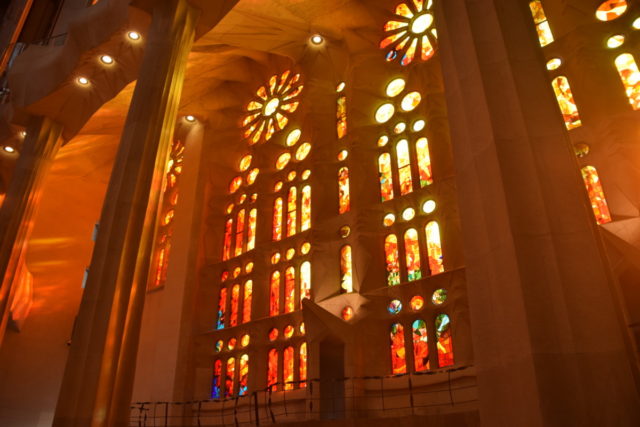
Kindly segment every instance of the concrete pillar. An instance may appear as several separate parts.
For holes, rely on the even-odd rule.
[[[480,415],[484,426],[640,425],[640,405],[634,376],[638,368],[631,361],[612,290],[612,282],[595,223],[544,64],[526,1],[500,0],[450,0],[438,2],[440,49],[452,135],[467,271],[469,303],[479,387]]]
[[[27,132],[5,200],[0,211],[0,276],[1,280],[0,285],[0,345],[4,335],[10,308],[14,275],[18,269],[21,255],[32,228],[32,221],[41,193],[43,181],[61,144],[60,134],[62,129],[59,125],[44,117],[33,117],[28,124]]]
[[[152,21],[140,73],[123,133],[106,197],[88,279],[77,321],[53,425],[58,426],[102,426],[127,425],[133,383],[137,349],[161,185],[177,114],[188,54],[193,43],[197,13],[185,0],[167,0],[154,3]]]

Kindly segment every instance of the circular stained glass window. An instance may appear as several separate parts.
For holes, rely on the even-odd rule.
[[[412,297],[410,301],[411,308],[413,311],[417,311],[421,310],[424,306],[424,298],[421,296],[417,295],[413,297]]]
[[[286,139],[286,145],[288,146],[292,146],[296,144],[299,140],[301,136],[301,130],[299,129],[295,129],[290,132],[289,133]]]
[[[240,267],[236,267],[233,271],[233,278],[237,278],[240,274],[241,273],[241,269]]]
[[[380,147],[384,147],[389,141],[389,137],[386,135],[382,135],[378,140],[377,144],[379,148]]]
[[[596,18],[601,21],[611,21],[621,16],[627,9],[628,5],[626,0],[607,0],[600,4],[596,12]]]
[[[216,352],[220,352],[223,348],[224,344],[222,340],[218,340],[215,345],[215,348]]]
[[[222,272],[221,277],[221,281],[223,282],[227,280],[229,276],[229,272],[225,270],[225,271]]]
[[[233,211],[233,210],[235,206],[233,203],[230,203],[227,207],[226,211],[228,215],[229,214]]]
[[[412,111],[420,104],[421,100],[421,96],[419,92],[415,91],[406,95],[402,100],[401,105],[401,109],[406,112]]]
[[[295,249],[293,248],[288,248],[285,255],[286,260],[291,260],[295,255]]]
[[[338,155],[337,157],[339,161],[345,161],[348,156],[348,151],[346,150],[341,150]]]
[[[250,336],[247,334],[246,334],[242,336],[241,341],[241,346],[244,347],[248,346],[250,342]]]
[[[290,338],[293,336],[294,332],[294,327],[291,325],[287,325],[284,330],[284,335],[286,338]]]
[[[424,213],[429,214],[435,211],[436,207],[436,202],[432,200],[428,200],[423,204],[422,209]]]
[[[402,122],[399,122],[399,123],[395,125],[394,130],[393,130],[395,134],[399,134],[405,131],[406,129],[406,123]]]
[[[273,254],[271,258],[271,263],[273,264],[277,264],[280,260],[281,256],[279,252],[277,252]]]
[[[307,180],[310,176],[311,175],[311,171],[310,170],[306,170],[302,173],[301,178],[303,181]]]
[[[229,186],[229,192],[232,194],[236,192],[240,187],[242,185],[243,181],[242,177],[238,176],[239,177],[235,177],[231,182]]]
[[[348,321],[352,319],[354,314],[354,312],[353,308],[349,306],[345,306],[342,311],[342,319],[346,321]]]
[[[402,216],[403,220],[408,221],[412,220],[415,216],[415,210],[412,208],[407,208],[403,211]]]
[[[311,149],[311,144],[309,143],[303,143],[297,148],[295,156],[296,156],[296,160],[301,161],[305,159],[308,155]]]
[[[394,224],[395,222],[395,215],[391,213],[390,213],[384,216],[383,223],[384,226],[388,227]]]
[[[255,181],[259,173],[259,169],[257,168],[255,168],[251,170],[247,176],[247,185],[252,185]]]
[[[252,160],[252,155],[245,155],[241,160],[239,166],[240,171],[244,172],[245,171],[250,167]]]
[[[278,337],[279,333],[277,328],[273,328],[269,331],[268,336],[270,341],[275,341]]]
[[[432,298],[432,303],[435,305],[441,305],[445,303],[447,299],[447,293],[446,289],[438,289],[433,293]]]
[[[303,255],[304,255],[308,254],[311,248],[311,244],[307,242],[306,242],[304,243],[303,243],[300,250]]]
[[[291,158],[291,154],[287,152],[285,152],[280,155],[277,160],[275,165],[277,170],[281,170],[284,169],[289,162]]]
[[[412,126],[412,130],[415,132],[417,132],[421,131],[425,128],[426,124],[425,120],[421,119],[419,119],[414,122]]]
[[[400,78],[395,78],[397,79],[392,80],[387,86],[385,91],[388,97],[394,97],[398,95],[405,89],[406,83],[404,79]]]
[[[562,60],[559,58],[553,58],[547,62],[546,65],[547,70],[552,71],[558,69],[562,64]]]
[[[385,103],[379,107],[376,111],[375,116],[375,120],[379,123],[385,123],[389,121],[393,116],[395,112],[395,108],[393,104],[389,103]]]
[[[277,192],[281,190],[283,185],[282,181],[278,181],[274,186],[274,191]]]
[[[402,304],[400,300],[396,299],[394,299],[389,303],[388,308],[388,312],[391,314],[398,314],[402,309]]]
[[[252,262],[250,262],[245,265],[245,273],[248,274],[252,272],[254,265],[254,263]]]
[[[625,36],[620,34],[616,35],[614,35],[608,38],[607,43],[607,47],[612,49],[615,48],[619,47],[623,45],[625,41]]]
[[[291,171],[287,176],[287,180],[290,182],[294,180],[295,179],[297,175],[296,171]]]
[[[237,342],[236,338],[230,338],[227,345],[228,350],[231,350],[235,349],[236,343]]]

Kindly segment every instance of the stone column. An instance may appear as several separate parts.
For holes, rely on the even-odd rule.
[[[634,377],[637,367],[632,364],[616,305],[611,278],[593,216],[546,72],[526,1],[502,0],[449,0],[437,2],[440,49],[451,128],[467,268],[469,302],[475,359],[478,372],[480,411],[483,426],[640,425],[640,405]]]
[[[4,336],[11,303],[12,285],[20,261],[21,255],[32,228],[32,219],[40,198],[43,181],[48,172],[61,143],[60,135],[61,131],[61,126],[44,117],[33,117],[28,124],[27,132],[5,200],[0,211],[0,276],[1,280],[0,285],[0,345]]]
[[[143,62],[125,126],[105,200],[88,280],[79,313],[53,424],[57,426],[103,426],[126,425],[128,420],[139,334],[161,185],[177,114],[187,60],[194,38],[197,13],[185,0],[155,1],[151,27],[147,38]]]

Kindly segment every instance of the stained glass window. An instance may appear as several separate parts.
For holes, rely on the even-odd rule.
[[[307,345],[305,341],[300,345],[299,352],[299,380],[301,381],[300,386],[301,388],[306,387],[306,383],[307,375]]]
[[[278,353],[276,349],[270,349],[268,355],[267,380],[267,387],[271,387],[273,391],[277,390],[277,386],[275,385],[278,381]]]
[[[385,37],[380,44],[380,49],[389,49],[386,58],[388,62],[397,59],[402,52],[401,65],[406,66],[413,62],[416,57],[416,52],[419,52],[419,58],[423,61],[430,59],[435,53],[434,47],[437,40],[437,34],[434,23],[434,16],[430,10],[434,1],[428,0],[426,6],[424,0],[415,0],[401,3],[396,7],[394,19],[387,22],[384,27]]]
[[[394,323],[391,327],[390,337],[391,345],[390,344],[391,351],[392,373],[395,374],[403,374],[407,372],[405,343],[403,326],[399,323]]]
[[[345,293],[349,293],[353,292],[353,283],[352,260],[352,251],[350,245],[346,245],[341,248],[340,255],[341,286],[341,292]]]
[[[418,165],[420,180],[420,186],[425,187],[433,183],[433,181],[430,158],[428,142],[427,138],[421,137],[416,143],[416,151],[417,155]]]
[[[411,171],[410,158],[408,142],[405,138],[397,143],[396,148],[397,159],[400,184],[400,192],[402,196],[410,193],[413,191]]]
[[[231,246],[232,242],[233,224],[233,219],[228,219],[225,226],[224,240],[223,249],[223,260],[227,260],[231,258]]]
[[[279,271],[274,271],[271,276],[270,287],[270,316],[277,316],[280,311],[279,305],[280,283],[280,276],[281,276]]]
[[[305,231],[311,228],[311,187],[308,185],[302,188],[301,213],[301,231]]]
[[[227,293],[227,289],[223,287],[220,289],[219,298],[219,306],[217,316],[217,324],[216,329],[223,329],[225,324],[226,305]]]
[[[427,329],[425,321],[419,319],[414,321],[412,325],[413,333],[413,343],[414,363],[415,371],[418,372],[424,371],[429,369],[429,351],[428,344]]]
[[[554,41],[554,38],[540,0],[536,0],[529,3],[529,4],[538,35],[539,41],[542,47],[546,46]]]
[[[381,197],[383,202],[393,199],[394,195],[393,188],[393,183],[391,163],[391,157],[389,153],[384,153],[379,156],[378,162],[379,166],[379,176],[381,191]]]
[[[308,261],[306,261],[301,264],[300,269],[300,298],[301,303],[300,305],[302,309],[302,299],[311,299],[311,263]]]
[[[296,234],[297,222],[297,190],[295,187],[291,187],[288,192],[287,205],[287,236],[291,236]]]
[[[444,272],[442,248],[441,243],[440,232],[438,223],[434,221],[427,223],[425,229],[427,244],[428,258],[429,268],[432,275]]]
[[[628,53],[624,53],[616,58],[615,64],[620,76],[630,103],[633,109],[636,110],[640,109],[640,72],[633,56]]]
[[[385,254],[387,274],[387,281],[389,286],[400,285],[400,268],[398,246],[398,241],[396,235],[390,234],[385,239]]]
[[[451,328],[449,316],[445,314],[441,314],[436,317],[435,323],[437,340],[438,356],[438,363],[439,367],[446,367],[454,364],[454,358],[452,340]]]
[[[284,307],[285,313],[289,313],[295,311],[295,271],[294,267],[288,267],[285,272],[285,294]]]
[[[236,284],[232,286],[231,296],[230,319],[230,327],[237,326],[238,322],[239,303],[240,285]]]
[[[558,76],[551,82],[567,129],[570,130],[582,125],[577,107],[567,78],[563,76]]]
[[[283,202],[282,198],[277,198],[274,203],[273,220],[273,232],[272,236],[274,241],[278,241],[282,239],[283,215]]]
[[[408,281],[420,280],[422,276],[421,270],[420,249],[419,250],[418,232],[412,228],[406,231],[404,235],[406,258],[407,277]]]
[[[601,21],[610,21],[615,19],[622,15],[627,9],[628,5],[626,0],[608,0],[601,3],[596,12],[596,18]]]
[[[586,166],[581,169],[582,174],[596,220],[598,224],[604,224],[611,221],[611,216],[604,193],[602,185],[599,178],[597,170],[592,166]]]
[[[214,399],[220,399],[221,385],[220,380],[221,382],[222,366],[222,361],[217,359],[214,363],[214,371],[212,389],[212,393],[211,397]]]
[[[252,280],[247,280],[244,285],[243,302],[243,310],[242,319],[243,323],[249,322],[251,319],[252,292],[252,284],[253,284]]]
[[[235,357],[231,357],[227,360],[226,364],[225,387],[224,397],[228,397],[232,396],[234,392],[235,370]]]
[[[238,212],[237,216],[236,231],[235,252],[235,256],[238,256],[242,254],[243,250],[244,229],[245,223],[245,210],[243,209]]]
[[[239,366],[239,386],[238,395],[242,396],[246,395],[248,390],[248,385],[249,363],[249,357],[246,353],[240,357]]]
[[[285,383],[284,388],[286,390],[290,390],[294,388],[294,383],[293,385],[294,377],[294,348],[291,346],[284,348],[283,357],[283,382]]]
[[[247,252],[255,248],[256,230],[257,213],[257,209],[250,209],[249,216],[248,224],[247,241]]]
[[[339,139],[342,139],[346,135],[347,131],[347,121],[346,100],[346,96],[342,95],[342,96],[338,97],[337,104],[337,134]]]
[[[339,214],[347,213],[350,209],[350,199],[349,176],[349,171],[347,167],[340,167],[338,174],[339,200]]]

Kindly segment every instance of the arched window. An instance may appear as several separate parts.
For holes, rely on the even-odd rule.
[[[291,187],[289,190],[287,202],[287,235],[288,237],[296,234],[297,222],[297,190],[295,187]]]
[[[626,94],[633,109],[636,110],[640,109],[640,72],[633,56],[628,53],[624,53],[616,58],[615,63],[617,69],[620,75],[623,84],[625,88]]]
[[[236,257],[242,254],[243,250],[244,228],[245,224],[245,210],[243,209],[238,212],[237,216],[236,231],[235,254]]]
[[[398,172],[400,184],[400,191],[401,195],[405,195],[411,193],[413,189],[411,172],[410,155],[407,139],[403,139],[396,144],[396,149],[398,168]]]
[[[306,261],[301,264],[300,269],[300,299],[301,303],[300,306],[302,309],[302,300],[311,298],[311,263],[308,261]]]
[[[418,280],[422,278],[421,268],[420,251],[419,247],[418,234],[415,229],[411,228],[406,231],[404,235],[406,258],[407,277],[408,281]]]
[[[232,286],[231,297],[230,321],[230,327],[236,326],[238,323],[239,302],[240,286],[236,284]]]
[[[390,200],[394,198],[393,185],[392,171],[391,164],[391,157],[389,153],[384,153],[379,156],[378,162],[379,164],[379,177],[381,192],[381,197],[383,202]]]
[[[403,374],[407,372],[405,343],[404,336],[404,327],[399,323],[395,323],[391,326],[390,339],[391,343],[390,347],[391,351],[392,373],[395,374]]]
[[[352,251],[350,245],[346,245],[341,248],[340,255],[341,284],[341,293],[349,293],[353,292],[353,283],[352,260]]]
[[[282,239],[283,225],[283,201],[280,197],[275,200],[274,204],[273,217],[273,228],[272,237],[274,241],[278,241]]]
[[[586,166],[581,169],[582,174],[596,220],[598,224],[604,224],[611,221],[611,216],[597,170],[592,166]]]
[[[285,313],[289,313],[295,311],[295,268],[291,266],[285,270],[285,292],[284,309]]]
[[[400,268],[398,246],[398,241],[396,235],[390,234],[385,239],[385,254],[387,274],[387,281],[389,286],[400,285]]]
[[[252,292],[252,280],[247,280],[244,285],[243,302],[243,310],[242,319],[243,323],[249,322],[251,319]]]
[[[454,364],[454,358],[450,320],[448,315],[444,314],[440,314],[436,318],[435,324],[437,341],[438,355],[438,363],[439,367],[446,367]]]
[[[529,3],[529,4],[538,35],[539,41],[542,47],[546,46],[554,41],[554,38],[540,0],[536,0]]]
[[[224,239],[223,250],[223,260],[227,260],[231,258],[231,246],[232,242],[233,224],[233,220],[231,218],[227,220],[225,227]]]
[[[220,290],[219,297],[219,306],[217,316],[217,324],[216,329],[224,329],[226,309],[227,290],[225,286]]]
[[[225,384],[225,388],[224,397],[228,397],[232,396],[234,392],[235,370],[235,357],[231,357],[227,360],[226,367]]]
[[[350,199],[349,176],[349,171],[347,167],[340,167],[338,174],[339,200],[339,214],[347,213],[350,209]]]
[[[212,393],[211,395],[213,399],[219,399],[221,390],[220,385],[222,370],[222,361],[217,359],[214,363],[214,371],[212,389]]]
[[[243,354],[240,359],[239,366],[239,390],[238,394],[241,396],[246,395],[248,388],[249,361],[249,357],[247,354]]]
[[[269,351],[268,356],[267,379],[267,387],[271,387],[273,391],[277,390],[277,386],[275,385],[278,381],[278,351],[274,348]]]
[[[429,268],[432,275],[444,272],[443,257],[442,249],[439,226],[437,222],[431,221],[426,225],[425,230],[427,245]]]
[[[427,138],[423,137],[418,139],[416,143],[416,149],[420,179],[420,186],[425,187],[433,183],[430,156],[428,142]]]
[[[337,98],[337,135],[340,140],[347,134],[347,119],[346,100],[346,96],[343,95]]]
[[[294,388],[294,383],[293,385],[294,377],[294,348],[291,346],[284,348],[283,357],[283,374],[284,390],[290,390]]]
[[[419,319],[414,321],[412,325],[413,335],[413,350],[415,371],[418,372],[424,371],[429,369],[429,352],[426,321]]]
[[[274,271],[271,276],[270,289],[270,316],[277,316],[280,310],[279,307],[280,282],[280,271]]]
[[[305,231],[311,228],[311,186],[308,185],[302,188],[301,213],[301,231]]]
[[[247,252],[255,248],[256,230],[257,213],[257,209],[250,209],[249,216],[248,224],[247,243]]]
[[[552,82],[554,92],[565,122],[566,128],[570,130],[582,125],[577,107],[567,78],[563,76],[557,76]]]
[[[299,380],[301,381],[300,386],[301,388],[306,387],[307,371],[307,345],[305,341],[300,345],[299,352]]]

